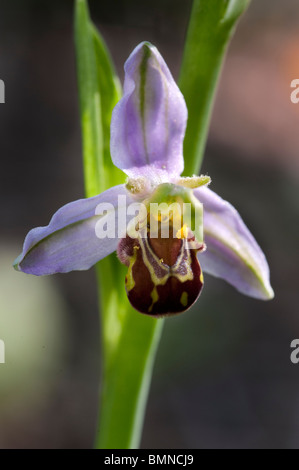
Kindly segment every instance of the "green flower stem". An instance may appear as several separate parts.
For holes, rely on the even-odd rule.
[[[186,101],[189,115],[186,135],[184,145],[185,169],[183,173],[187,176],[198,174],[202,163],[216,90],[228,45],[236,26],[237,21],[241,15],[248,7],[250,0],[194,0],[181,69],[179,84]]]
[[[99,425],[96,447],[108,449],[127,449],[138,448],[140,442],[145,410],[151,379],[154,360],[164,322],[137,313],[128,303],[126,295],[122,296],[121,292],[124,288],[124,278],[126,269],[122,269],[116,285],[115,280],[115,267],[119,271],[119,261],[115,258],[102,260],[99,266],[99,274],[102,296],[102,308],[103,316],[102,323],[104,330],[103,334],[104,344],[104,366]],[[108,271],[112,278],[107,278]]]
[[[99,423],[97,429],[96,448],[135,448],[139,445],[145,408],[150,382],[155,354],[164,322],[141,315],[130,306],[126,296],[124,283],[126,271],[113,253],[97,265],[98,284],[100,295],[102,346],[102,373],[99,418]],[[75,0],[75,38],[83,149],[86,197],[91,197],[114,185],[125,182],[124,174],[112,164],[109,149],[111,112],[121,95],[119,83],[106,48],[102,39],[91,23],[86,0]]]

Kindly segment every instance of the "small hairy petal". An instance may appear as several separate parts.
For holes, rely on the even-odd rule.
[[[194,189],[194,193],[204,207],[204,237],[207,247],[207,251],[200,255],[200,262],[204,271],[216,277],[222,278],[232,285],[242,293],[252,297],[265,300],[273,298],[274,294],[270,282],[269,267],[264,254],[237,211],[234,207],[208,188]]]
[[[167,181],[180,175],[184,168],[183,153],[183,141],[185,133],[187,118],[187,108],[183,97],[162,57],[156,48],[147,42],[142,42],[132,53],[125,64],[125,72],[124,95],[113,111],[111,126],[111,153],[114,164],[133,178],[144,176],[156,184]]]
[[[53,216],[48,226],[35,228],[29,232],[25,240],[22,253],[15,262],[15,268],[26,273],[37,275],[45,275],[57,273],[64,273],[74,270],[84,270],[88,269],[101,259],[116,250],[118,242],[118,197],[122,196],[123,209],[126,210],[126,204],[132,203],[132,198],[122,184],[109,189],[101,194],[92,198],[77,200],[62,207]],[[116,227],[116,236],[111,238],[107,237],[100,239],[96,233],[97,224],[100,220],[108,225],[111,221]],[[104,204],[106,208],[110,203],[110,211],[105,211],[100,216],[99,205]],[[127,220],[123,219],[123,231],[125,234]]]

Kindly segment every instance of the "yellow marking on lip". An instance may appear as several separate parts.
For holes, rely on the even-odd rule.
[[[135,282],[133,275],[133,267],[135,262],[137,258],[137,252],[139,249],[139,247],[138,246],[134,246],[133,249],[134,250],[133,254],[130,258],[130,263],[128,268],[128,272],[126,278],[126,284],[127,292],[129,292],[134,288],[136,283]]]
[[[191,266],[191,255],[189,250],[186,245],[182,245],[181,251],[176,261],[175,265],[170,268],[165,266],[153,251],[148,242],[147,238],[140,237],[139,240],[142,253],[143,261],[149,272],[153,283],[156,286],[161,286],[165,285],[168,279],[172,276],[176,278],[181,282],[185,282],[189,280],[194,280],[194,275]],[[153,266],[152,262],[156,263],[159,267],[163,267],[164,274],[158,277],[155,271],[155,267]],[[183,263],[187,272],[184,273],[181,272],[181,263]],[[150,254],[152,258],[152,261],[149,260],[147,250]],[[184,256],[188,256],[187,257],[184,262]],[[186,239],[183,240],[186,242]]]
[[[181,250],[181,252],[175,264],[171,269],[171,272],[172,276],[176,277],[181,283],[183,283],[189,280],[193,280],[194,279],[194,275],[191,266],[191,257],[190,250],[187,248],[184,249],[184,245]],[[187,255],[187,259],[184,264],[186,268],[186,273],[182,274],[180,271],[181,264],[186,253]]]
[[[184,291],[181,296],[180,301],[180,303],[184,306],[182,307],[186,307],[188,304],[188,293],[185,291]]]
[[[176,238],[181,239],[187,239],[188,237],[188,229],[186,224],[184,224],[182,228],[178,230],[176,234]]]
[[[149,272],[151,277],[151,279],[154,285],[164,285],[167,281],[169,277],[169,270],[163,267],[165,273],[160,279],[156,274],[153,266],[149,260],[147,254],[147,250],[148,250],[152,257],[154,262],[156,262],[159,267],[161,267],[161,262],[160,260],[153,251],[150,246],[147,239],[141,237],[139,241],[140,241],[140,245],[142,252],[143,261]]]
[[[155,286],[151,293],[152,303],[148,310],[149,313],[151,313],[153,309],[154,305],[159,299],[159,297],[158,292],[156,287]]]
[[[199,277],[201,283],[203,284],[204,283],[204,279],[202,271]]]

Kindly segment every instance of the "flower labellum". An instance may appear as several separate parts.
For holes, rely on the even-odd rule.
[[[187,310],[197,299],[203,287],[203,272],[222,278],[243,294],[265,300],[273,298],[274,294],[270,284],[269,269],[265,256],[235,208],[207,187],[211,178],[204,176],[180,177],[184,167],[183,144],[187,120],[187,108],[182,94],[176,84],[165,62],[156,48],[148,42],[142,42],[132,53],[125,64],[125,76],[123,96],[113,111],[111,126],[111,155],[113,163],[128,176],[126,184],[115,186],[92,198],[75,201],[59,209],[46,227],[39,227],[30,231],[25,240],[22,253],[15,262],[15,268],[28,274],[43,275],[88,269],[101,259],[116,250],[120,261],[128,267],[125,283],[128,299],[136,310],[155,317],[166,316]],[[107,236],[103,236],[103,228],[106,224],[109,228]]]
[[[129,267],[126,279],[126,289],[129,301],[135,309],[143,313],[155,316],[166,316],[185,311],[196,301],[203,287],[203,276],[197,256],[197,252],[203,249],[203,245],[196,249],[190,249],[185,239],[151,239],[150,236],[145,238],[133,239],[127,236],[121,242],[118,248],[118,257]]]
[[[128,233],[120,242],[117,250],[120,261],[129,267],[126,279],[126,289],[129,300],[134,308],[142,313],[154,316],[166,316],[185,311],[196,301],[201,292],[203,285],[203,274],[197,257],[198,253],[205,250],[202,232],[195,230],[198,237],[198,241],[189,228],[194,224],[197,229],[202,226],[202,205],[195,199],[195,207],[192,207],[192,203],[184,202],[189,196],[188,190],[168,184],[161,184],[149,200],[144,202],[145,211],[141,211],[143,216],[133,219],[134,233],[129,229]],[[157,201],[160,197],[162,202],[158,205]]]

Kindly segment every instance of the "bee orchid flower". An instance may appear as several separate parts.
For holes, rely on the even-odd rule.
[[[125,184],[115,186],[92,198],[78,200],[64,206],[55,213],[48,226],[35,228],[29,232],[25,240],[22,253],[14,263],[17,270],[38,276],[88,269],[103,258],[116,251],[121,262],[127,265],[126,287],[128,298],[135,309],[143,313],[155,316],[164,316],[185,311],[196,301],[203,287],[203,272],[222,278],[242,293],[260,299],[272,299],[273,293],[269,279],[269,267],[261,249],[234,207],[208,188],[210,178],[203,176],[180,177],[184,168],[183,143],[187,121],[187,108],[183,97],[162,57],[156,48],[149,43],[143,41],[132,53],[125,64],[124,96],[114,108],[111,124],[111,156],[114,164],[128,176]],[[162,205],[168,209],[174,202],[178,206],[166,214],[161,210],[151,210],[152,206]],[[165,222],[173,233],[163,236]],[[188,214],[180,210],[186,204],[190,209]],[[109,228],[105,237],[101,235],[105,227]],[[152,220],[156,228],[154,235],[151,229]]]

